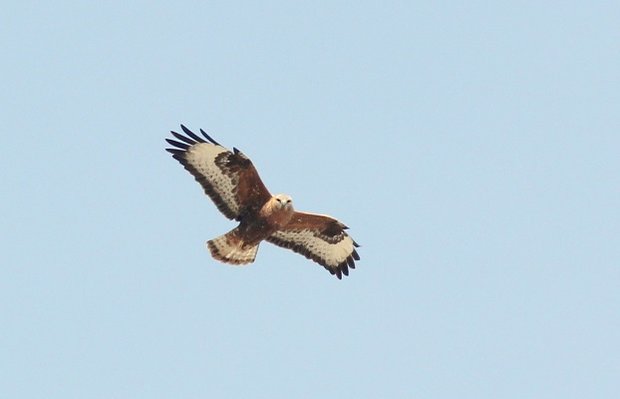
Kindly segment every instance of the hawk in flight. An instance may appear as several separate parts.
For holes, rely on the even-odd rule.
[[[185,135],[172,131],[171,133],[177,140],[165,139],[173,148],[165,149],[189,171],[200,184],[219,210],[228,218],[238,221],[239,225],[228,233],[207,242],[207,246],[214,258],[223,262],[236,265],[252,263],[255,259],[259,244],[264,240],[279,246],[290,249],[321,265],[340,280],[343,275],[347,276],[350,268],[355,268],[355,261],[360,259],[356,249],[359,245],[346,233],[347,226],[334,218],[324,215],[301,212],[294,210],[291,197],[284,194],[271,195],[261,180],[251,160],[236,148],[231,151],[220,145],[201,129],[202,138],[182,125],[180,126]]]

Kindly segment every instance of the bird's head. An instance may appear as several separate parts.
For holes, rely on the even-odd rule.
[[[282,209],[291,210],[293,209],[292,199],[289,195],[283,194],[278,194],[274,196],[275,202],[275,204],[278,209]]]

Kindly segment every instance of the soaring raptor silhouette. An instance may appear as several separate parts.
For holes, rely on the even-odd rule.
[[[207,246],[214,258],[225,263],[238,265],[252,263],[255,259],[260,242],[265,240],[279,246],[290,249],[321,265],[331,273],[340,279],[349,274],[349,268],[355,269],[355,261],[360,259],[355,248],[360,246],[344,231],[349,228],[331,216],[294,211],[291,197],[285,194],[271,195],[261,180],[251,160],[235,147],[232,152],[220,145],[201,129],[202,138],[182,125],[180,126],[185,135],[170,131],[177,140],[165,139],[173,148],[165,149],[194,176],[217,207],[227,218],[237,220],[240,224],[228,233],[207,242]]]

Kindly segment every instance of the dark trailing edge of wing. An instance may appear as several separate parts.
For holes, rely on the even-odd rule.
[[[335,267],[331,267],[325,263],[323,259],[307,250],[304,246],[293,242],[283,240],[272,235],[266,239],[267,241],[284,248],[290,249],[295,252],[321,265],[333,275],[336,275],[337,278],[341,280],[343,275],[348,277],[349,273],[349,269],[355,269],[355,260],[360,260],[359,254],[355,250],[342,262]],[[359,247],[355,242],[354,241],[354,246]]]

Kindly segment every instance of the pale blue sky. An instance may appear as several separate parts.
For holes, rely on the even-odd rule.
[[[0,397],[19,398],[618,398],[620,389],[620,5],[609,2],[99,2],[12,2],[5,5],[0,25],[2,88],[0,98],[2,119],[0,269]],[[223,145],[238,147],[253,159],[270,190],[292,194],[298,209],[335,215],[351,227],[351,235],[361,244],[358,268],[341,281],[299,255],[263,243],[254,265],[237,269],[215,262],[203,243],[233,227],[214,207],[191,176],[166,154],[164,138],[181,123],[206,130]]]

